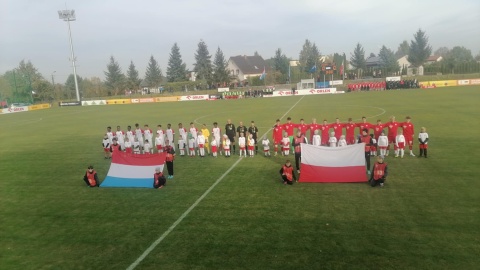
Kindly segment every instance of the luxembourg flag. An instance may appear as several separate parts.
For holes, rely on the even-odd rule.
[[[101,183],[100,187],[140,187],[153,188],[153,176],[157,167],[159,167],[163,172],[163,168],[165,161],[166,153],[154,154],[128,154],[121,152],[113,152],[111,165],[105,180]]]
[[[301,170],[299,182],[321,182],[325,183],[330,182],[366,182],[367,180],[364,149],[364,143],[340,147],[331,147],[317,146],[305,144],[301,144]]]

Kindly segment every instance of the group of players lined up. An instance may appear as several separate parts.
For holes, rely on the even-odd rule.
[[[407,145],[411,156],[415,156],[412,151],[414,134],[414,126],[411,122],[411,118],[407,116],[404,122],[397,122],[394,116],[390,116],[390,122],[384,123],[378,119],[376,124],[368,123],[366,117],[362,117],[362,121],[357,123],[353,122],[352,118],[349,118],[347,123],[341,123],[338,117],[333,124],[324,119],[322,124],[317,123],[316,119],[312,119],[312,123],[306,124],[302,118],[299,123],[292,123],[291,118],[287,117],[287,122],[282,124],[277,118],[276,124],[273,129],[274,152],[277,153],[280,147],[282,147],[282,153],[287,155],[289,146],[292,145],[295,129],[306,137],[309,131],[308,142],[314,145],[335,147],[359,143],[358,137],[366,130],[371,137],[372,141],[370,149],[372,155],[377,155],[377,147],[378,145],[379,155],[388,156],[390,151],[390,145],[393,145],[396,157],[403,157],[405,148]],[[358,134],[356,139],[355,132],[358,127]],[[372,134],[369,133],[372,129]]]
[[[102,143],[106,159],[111,157],[113,151],[122,151],[135,154],[151,154],[155,152],[162,153],[167,145],[174,149],[177,145],[180,156],[187,155],[193,157],[197,155],[203,157],[210,154],[215,157],[222,155],[228,157],[236,153],[238,144],[239,155],[252,157],[258,153],[258,129],[253,120],[248,128],[241,121],[236,128],[229,118],[223,131],[215,121],[211,130],[204,123],[199,130],[192,121],[188,130],[179,122],[178,127],[178,140],[174,140],[176,132],[169,123],[165,131],[161,125],[157,125],[157,131],[152,131],[147,124],[141,128],[139,124],[135,124],[135,129],[128,125],[126,133],[118,125],[115,132],[108,126]],[[377,145],[380,155],[388,157],[391,143],[395,151],[395,156],[404,157],[404,147],[408,146],[411,156],[414,156],[412,149],[413,145],[414,129],[411,118],[407,116],[404,122],[396,122],[395,117],[391,116],[389,122],[383,124],[379,119],[375,125],[368,123],[366,117],[362,117],[362,122],[354,123],[351,117],[347,123],[343,123],[337,118],[334,123],[328,123],[325,118],[322,124],[317,123],[316,119],[312,119],[312,123],[306,124],[302,118],[299,123],[293,123],[289,116],[287,122],[282,124],[278,118],[273,128],[273,143],[275,156],[280,150],[283,155],[293,154],[295,128],[312,145],[336,147],[359,143],[355,135],[355,128],[359,130],[358,137],[366,129],[368,134],[373,129],[371,136],[372,142],[370,149],[372,155],[377,155]],[[265,156],[270,156],[270,141],[265,135],[260,142]],[[387,135],[383,132],[388,129]]]
[[[235,141],[238,131],[238,144],[240,156],[247,156],[252,157],[258,152],[257,139],[258,128],[252,120],[250,127],[245,127],[241,121],[237,129],[228,119],[225,129],[225,134],[222,135],[222,131],[217,122],[213,123],[213,127],[210,131],[204,123],[199,130],[192,121],[189,128],[185,128],[182,123],[178,123],[178,140],[174,140],[176,132],[169,123],[165,131],[159,123],[155,132],[151,130],[147,123],[141,128],[139,124],[135,124],[135,129],[128,125],[126,132],[122,131],[119,125],[114,132],[109,125],[104,136],[102,144],[105,155],[105,159],[109,159],[114,151],[120,151],[132,154],[147,154],[160,153],[164,152],[166,147],[175,149],[175,145],[178,147],[179,155],[183,156],[187,155],[193,157],[197,155],[204,157],[210,154],[216,158],[219,154],[227,157],[231,156],[231,151],[235,155],[236,148]],[[264,154],[269,156],[269,152]],[[269,142],[267,139],[267,146]]]

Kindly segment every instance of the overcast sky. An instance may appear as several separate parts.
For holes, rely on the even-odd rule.
[[[395,51],[403,40],[411,40],[415,32],[420,28],[426,32],[433,50],[443,46],[451,48],[458,45],[471,50],[474,56],[480,52],[480,0],[424,0],[420,1],[408,0],[398,1],[382,0],[341,0],[331,1],[309,0],[161,0],[50,0],[46,1],[28,0],[0,0],[0,74],[15,68],[22,59],[30,60],[48,80],[55,71],[55,80],[62,83],[72,71],[69,59],[70,54],[67,23],[59,19],[56,11],[67,8],[75,10],[77,20],[71,23],[74,48],[77,60],[77,74],[83,77],[104,77],[104,71],[111,55],[115,57],[125,73],[132,59],[142,78],[151,54],[156,58],[165,74],[170,51],[173,44],[177,41],[184,61],[189,69],[193,68],[194,54],[201,38],[205,41],[212,56],[219,46],[227,57],[238,55],[252,55],[256,50],[266,59],[272,57],[278,47],[290,58],[297,59],[306,38],[315,43],[322,54],[346,53],[348,58],[358,42],[364,47],[367,55],[372,52],[377,54],[382,44]]]

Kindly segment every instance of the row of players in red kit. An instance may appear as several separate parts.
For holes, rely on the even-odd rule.
[[[389,122],[383,123],[378,119],[376,124],[368,123],[366,117],[362,117],[362,121],[357,123],[353,122],[352,118],[349,118],[347,123],[341,123],[338,117],[333,124],[324,119],[322,124],[317,123],[315,117],[310,124],[305,124],[304,119],[300,119],[300,123],[293,123],[289,116],[286,123],[281,124],[278,118],[273,128],[274,151],[276,155],[285,133],[286,133],[290,140],[290,145],[292,145],[295,129],[308,139],[309,144],[313,144],[314,134],[319,133],[322,146],[329,146],[330,130],[338,142],[343,135],[348,145],[357,143],[355,129],[358,128],[358,134],[361,135],[365,129],[369,134],[371,129],[373,132],[373,137],[376,142],[384,130],[388,129],[388,147],[385,155],[388,156],[390,148],[390,144],[393,144],[396,155],[398,146],[396,140],[400,128],[402,128],[405,139],[405,146],[408,146],[411,156],[415,156],[412,151],[414,138],[414,126],[411,122],[411,117],[407,116],[404,122],[396,122],[395,116],[391,116]],[[309,136],[306,135],[308,131]]]

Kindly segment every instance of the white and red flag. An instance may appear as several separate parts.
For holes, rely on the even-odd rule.
[[[317,146],[306,144],[301,144],[301,172],[299,182],[321,182],[325,183],[330,182],[366,182],[367,180],[364,149],[365,147],[363,143],[340,147],[331,147]]]

